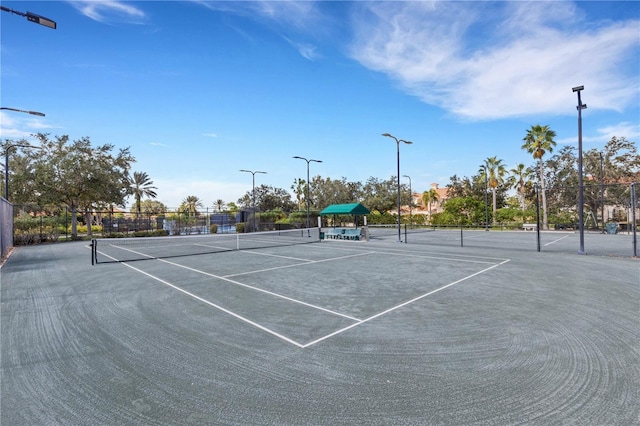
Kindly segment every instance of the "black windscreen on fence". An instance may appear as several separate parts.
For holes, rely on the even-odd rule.
[[[13,206],[5,199],[0,197],[0,257],[4,257],[13,245]]]

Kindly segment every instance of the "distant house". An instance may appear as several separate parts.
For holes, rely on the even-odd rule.
[[[430,188],[435,190],[438,195],[438,200],[431,203],[431,207],[423,202],[422,192],[415,192],[412,194],[413,214],[419,214],[426,215],[440,213],[443,211],[443,206],[444,202],[448,197],[448,188],[440,188],[438,183],[432,183]],[[403,206],[401,211],[408,213],[409,211],[409,206]]]

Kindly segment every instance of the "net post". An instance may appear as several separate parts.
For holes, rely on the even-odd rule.
[[[95,265],[96,255],[95,256],[96,247],[96,243],[97,245],[96,239],[92,239],[91,242],[90,249],[91,247],[91,264],[92,266]]]

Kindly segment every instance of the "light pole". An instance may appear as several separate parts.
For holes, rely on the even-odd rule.
[[[488,224],[488,178],[486,165],[481,165],[481,167],[483,171],[485,182],[484,199],[485,197],[485,231],[489,231]]]
[[[0,110],[7,110],[17,112],[26,113],[32,115],[40,116],[44,117],[46,115],[45,114],[40,112],[34,111],[23,110],[14,108],[6,107],[0,107]]]
[[[413,201],[412,186],[411,177],[407,175],[403,175],[403,177],[405,177],[409,179],[409,191],[410,195],[409,200],[410,216],[409,214],[410,222],[410,229],[412,229],[412,199]]]
[[[602,233],[604,234],[605,233],[604,214],[604,180],[603,157],[603,153],[599,151],[600,165],[600,198],[601,204],[601,219]]]
[[[4,6],[0,6],[0,10],[8,12],[24,17],[26,17],[28,21],[50,28],[54,29],[58,28],[56,22],[50,19],[36,14],[28,11],[25,13],[21,12],[8,8]]]
[[[407,144],[412,144],[413,142],[401,139],[399,139],[392,135],[388,133],[383,133],[382,136],[387,137],[393,138],[397,144],[397,188],[398,192],[397,196],[398,210],[398,242],[402,244],[401,233],[401,210],[400,185],[400,142]]]
[[[26,148],[41,149],[43,148],[30,145],[20,144],[9,144],[5,146],[5,198],[8,202],[9,198],[9,149],[16,147]]]
[[[572,87],[572,92],[577,92],[578,103],[577,107],[578,113],[578,180],[579,178],[578,187],[578,204],[579,224],[580,246],[578,254],[586,254],[584,250],[584,204],[583,171],[582,139],[582,110],[587,108],[587,104],[582,104],[581,97],[581,91],[584,90],[584,86]]]
[[[255,174],[258,173],[262,174],[266,174],[266,172],[262,171],[254,171],[242,169],[238,171],[243,172],[251,173],[252,175],[252,197],[254,226],[253,230],[255,231],[256,229],[256,214],[255,193]]]
[[[305,196],[306,206],[306,227],[310,229],[310,217],[309,219],[310,214],[309,185],[309,178],[310,180],[309,171],[309,166],[310,162],[322,163],[322,160],[308,159],[304,157],[294,156],[293,159],[299,159],[303,160],[307,162],[307,171],[306,192]]]

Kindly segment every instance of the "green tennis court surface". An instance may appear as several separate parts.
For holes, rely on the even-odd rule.
[[[91,251],[87,242],[17,248],[0,271],[2,305],[2,378],[0,423],[16,425],[49,424],[323,424],[632,424],[638,420],[640,265],[636,259],[456,245],[400,244],[381,236],[370,241],[323,241],[313,244],[266,246],[189,256],[162,256],[142,261],[90,265]]]

